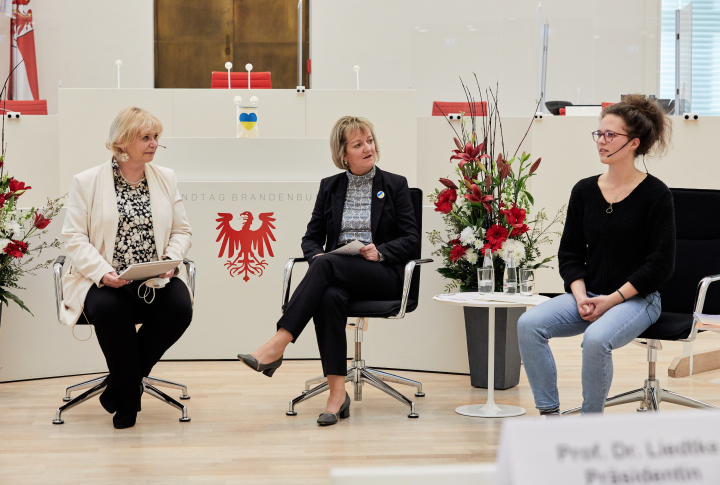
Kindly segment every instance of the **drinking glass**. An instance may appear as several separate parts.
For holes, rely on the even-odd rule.
[[[535,269],[524,268],[519,270],[520,284],[520,295],[530,296],[534,294],[535,284]]]
[[[494,287],[494,274],[493,268],[478,267],[477,271],[478,275],[478,291],[480,295],[485,295],[493,293]]]

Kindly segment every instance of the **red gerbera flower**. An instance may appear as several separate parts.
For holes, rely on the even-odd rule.
[[[4,248],[4,252],[15,258],[21,258],[27,251],[28,247],[27,243],[21,241],[13,240]]]
[[[487,249],[490,249],[492,253],[494,253],[501,249],[503,241],[499,241],[494,243],[488,242],[481,248],[480,253],[484,254]]]
[[[508,237],[508,230],[504,227],[496,224],[489,229],[486,234],[487,239],[490,243],[495,244],[499,242],[501,245]]]
[[[448,240],[448,245],[451,246],[455,246],[460,244],[460,240],[458,239],[453,239],[449,241]]]
[[[450,261],[455,262],[464,256],[465,256],[466,252],[467,251],[465,247],[460,245],[456,245],[458,246],[454,246],[451,252],[450,257]]]

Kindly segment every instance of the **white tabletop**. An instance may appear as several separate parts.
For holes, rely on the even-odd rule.
[[[478,300],[479,293],[475,292],[462,292],[460,293],[447,293],[434,296],[433,299],[440,302],[445,303],[463,306],[474,307],[499,307],[503,308],[514,307],[532,307],[549,300],[550,298],[538,295],[526,296],[516,295],[524,300],[521,302],[506,302],[498,301]],[[496,296],[505,295],[502,293],[495,293]]]

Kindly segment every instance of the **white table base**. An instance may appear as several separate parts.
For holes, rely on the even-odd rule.
[[[454,410],[458,414],[473,417],[483,417],[487,418],[498,417],[512,417],[524,415],[527,411],[525,409],[517,406],[498,404],[488,405],[490,404],[477,404],[475,405],[466,405],[458,407]]]
[[[491,418],[494,417],[510,417],[519,416],[525,414],[526,410],[520,407],[500,404],[496,404],[494,400],[494,362],[495,358],[494,354],[495,348],[495,306],[488,306],[488,383],[487,381],[488,388],[487,402],[483,405],[467,405],[456,408],[456,413],[467,416]]]

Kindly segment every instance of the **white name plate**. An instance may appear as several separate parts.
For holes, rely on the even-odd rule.
[[[720,411],[671,411],[663,414],[652,413],[602,416],[577,416],[542,419],[523,419],[504,422],[498,451],[496,485],[551,485],[563,484],[586,485],[637,484],[685,485],[720,484]]]

